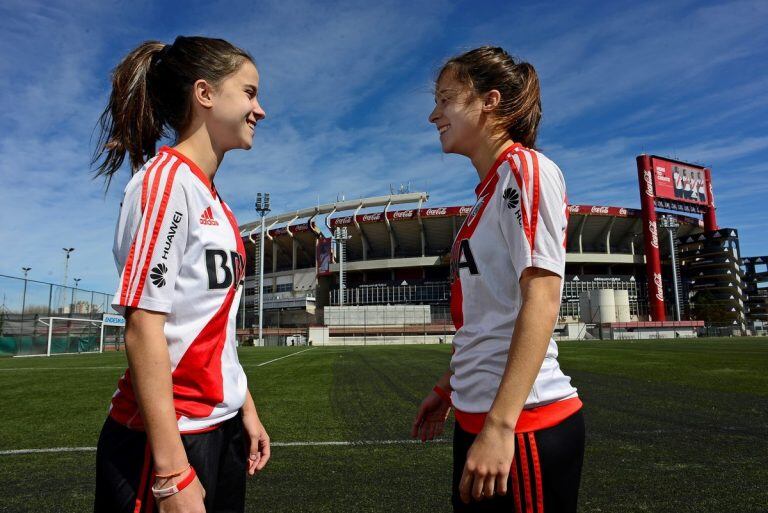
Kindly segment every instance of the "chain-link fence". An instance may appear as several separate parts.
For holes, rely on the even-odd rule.
[[[101,320],[104,313],[113,313],[110,294],[34,280],[4,275],[0,275],[0,351],[0,355],[17,355],[46,354],[48,343],[50,318]],[[55,343],[53,347],[66,346],[66,352],[92,351],[97,338],[88,322],[58,322],[59,328],[66,331],[61,334],[62,341]]]

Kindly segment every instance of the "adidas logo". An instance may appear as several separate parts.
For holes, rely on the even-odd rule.
[[[519,203],[519,194],[516,189],[511,188],[507,188],[503,193],[503,198],[508,201],[506,203],[508,208],[512,209],[517,207]]]
[[[164,275],[167,271],[167,267],[164,263],[160,263],[153,267],[150,274],[150,277],[153,284],[159,288],[165,286],[166,282]]]
[[[220,224],[215,220],[213,216],[211,207],[209,205],[203,212],[200,218],[200,225],[206,225],[217,226]]]

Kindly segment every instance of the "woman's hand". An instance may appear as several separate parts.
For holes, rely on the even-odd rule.
[[[204,502],[205,490],[196,475],[192,482],[185,488],[172,496],[160,499],[155,499],[157,503],[159,513],[206,513]],[[155,484],[155,488],[167,488],[180,481],[183,475],[173,479],[157,480]]]
[[[472,497],[476,500],[487,499],[496,495],[506,495],[508,478],[515,452],[515,434],[513,429],[494,423],[487,419],[484,427],[471,446],[469,450],[459,486],[459,492],[461,499],[464,503],[469,503]]]
[[[252,476],[257,472],[261,471],[266,465],[270,457],[270,439],[256,412],[255,408],[244,410],[242,418],[243,425],[246,437],[246,443],[248,450],[248,474]]]
[[[431,391],[422,402],[413,422],[411,434],[412,438],[419,438],[424,442],[431,440],[441,435],[451,407],[450,403],[442,398],[435,391]]]

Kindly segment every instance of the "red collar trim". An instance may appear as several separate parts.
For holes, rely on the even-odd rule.
[[[507,147],[502,151],[481,182],[476,186],[475,191],[476,196],[480,194],[490,181],[503,161],[507,159],[507,154],[514,148],[521,145],[513,142]]]
[[[185,163],[196,177],[201,181],[212,194],[215,200],[217,197],[217,192],[215,186],[196,164],[189,158],[177,150],[168,146],[164,146],[160,148],[159,152],[165,152],[175,156]]]

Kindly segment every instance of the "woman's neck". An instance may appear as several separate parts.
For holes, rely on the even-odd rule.
[[[214,178],[224,156],[224,152],[219,150],[215,147],[205,126],[202,124],[192,128],[181,137],[178,144],[174,148],[194,162],[209,179],[213,183]]]
[[[491,166],[495,163],[499,156],[512,142],[508,137],[502,137],[498,138],[483,138],[480,146],[474,154],[470,158],[478,174],[480,181],[483,181],[491,169]]]

